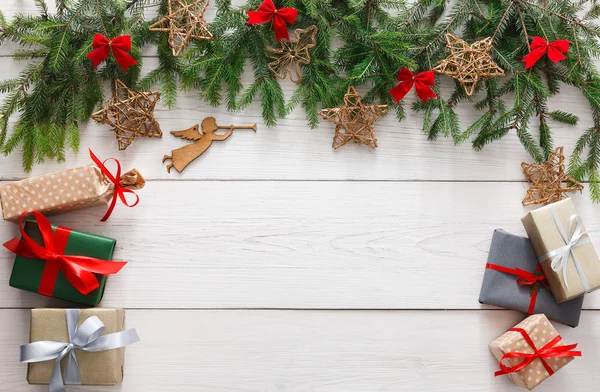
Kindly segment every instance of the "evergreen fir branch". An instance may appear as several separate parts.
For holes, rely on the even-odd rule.
[[[549,113],[550,118],[551,118],[555,121],[568,125],[577,125],[577,124],[579,120],[578,116],[574,115],[574,114],[559,110],[556,110]]]

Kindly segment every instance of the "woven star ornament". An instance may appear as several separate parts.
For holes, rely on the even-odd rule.
[[[567,192],[578,191],[583,190],[583,185],[571,177],[567,176],[564,169],[564,162],[563,147],[557,147],[544,165],[523,162],[521,165],[527,180],[530,184],[530,188],[527,193],[522,203],[525,206],[533,204],[550,204],[561,200],[567,196]]]
[[[295,39],[291,40],[284,39],[280,40],[278,48],[267,48],[268,53],[267,56],[274,60],[268,64],[270,70],[280,79],[285,79],[288,75],[294,83],[298,83],[302,80],[301,66],[309,64],[311,60],[309,50],[316,46],[316,35],[318,31],[317,26],[311,26],[305,29],[295,29]]]
[[[209,40],[213,37],[212,33],[208,30],[208,26],[204,18],[204,12],[208,5],[208,0],[192,0],[189,2],[186,0],[168,0],[168,14],[154,23],[149,27],[149,31],[168,32],[170,36],[168,40],[174,56],[179,56],[187,45],[191,39],[204,40]]]
[[[467,96],[472,96],[479,82],[498,76],[503,76],[504,72],[494,61],[489,52],[492,48],[492,41],[491,37],[481,40],[469,45],[467,42],[451,34],[446,34],[447,46],[451,53],[447,58],[439,62],[437,66],[432,70],[437,73],[447,75],[457,80],[463,88]]]
[[[113,99],[108,101],[104,108],[92,114],[92,119],[99,123],[107,124],[114,127],[114,132],[119,146],[119,150],[124,150],[131,144],[133,140],[139,136],[144,136],[162,138],[162,132],[159,125],[154,118],[154,109],[156,104],[160,98],[160,92],[137,92],[130,90],[121,80],[116,80],[113,92]]]
[[[366,105],[362,103],[361,98],[353,86],[350,86],[345,94],[343,106],[335,108],[322,109],[319,114],[324,119],[334,122],[336,125],[332,148],[336,149],[344,145],[350,141],[368,146],[373,149],[377,147],[377,141],[374,135],[374,131],[373,127],[374,123],[387,113],[388,105]]]

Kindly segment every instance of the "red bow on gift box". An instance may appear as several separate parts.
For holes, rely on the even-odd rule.
[[[109,218],[113,211],[116,205],[117,199],[120,199],[122,203],[128,207],[135,207],[139,202],[139,197],[133,190],[126,188],[120,183],[121,171],[120,163],[117,159],[111,158],[105,160],[102,163],[90,149],[89,151],[91,159],[93,160],[107,179],[114,184],[114,191],[111,203],[105,215],[101,220],[103,222]],[[111,160],[115,162],[117,167],[116,175],[114,176],[110,172],[105,165],[108,160]],[[125,197],[126,192],[135,195],[136,201],[132,204],[130,204]]]
[[[535,36],[532,42],[529,54],[522,59],[525,64],[526,69],[530,68],[537,63],[537,62],[543,55],[547,53],[549,59],[553,62],[557,62],[565,59],[566,55],[563,53],[568,53],[569,44],[569,40],[556,40],[550,43],[549,43],[544,39],[538,36]]]
[[[117,62],[125,72],[127,71],[130,66],[137,64],[137,61],[128,53],[132,48],[131,41],[131,37],[127,35],[115,37],[112,41],[100,34],[95,34],[92,44],[93,49],[86,57],[91,60],[94,68],[95,68],[106,59],[112,50],[112,51]]]
[[[272,0],[265,0],[259,7],[259,11],[246,11],[249,17],[248,24],[262,24],[273,20],[273,27],[275,34],[276,41],[283,39],[290,39],[287,29],[286,22],[292,24],[295,22],[298,10],[291,8],[284,8],[276,9],[276,8]]]
[[[544,287],[549,288],[546,278],[541,272],[541,267],[538,263],[536,270],[536,274],[517,268],[509,268],[495,264],[487,263],[486,268],[509,274],[516,276],[516,280],[519,285],[533,286],[530,302],[528,310],[528,314],[533,314],[539,290],[539,284],[543,285]]]
[[[416,92],[419,97],[424,103],[431,98],[436,98],[436,95],[431,88],[434,84],[434,71],[425,71],[415,75],[408,68],[402,68],[397,78],[401,83],[388,92],[394,97],[394,103],[396,103],[402,99],[411,89],[415,85]]]
[[[70,255],[64,255],[70,234],[71,228],[59,227],[53,232],[50,222],[41,213],[33,211],[25,211],[20,218],[19,227],[23,239],[14,238],[3,245],[12,252],[23,257],[45,260],[46,261],[38,290],[40,294],[52,296],[58,275],[59,270],[63,272],[66,279],[82,294],[86,295],[99,288],[98,278],[93,274],[107,275],[116,274],[127,263],[98,259],[86,256]],[[44,246],[37,244],[24,230],[23,219],[29,212],[33,213],[43,239]]]
[[[495,372],[495,376],[518,372],[527,366],[536,359],[539,358],[549,375],[554,375],[553,369],[545,360],[549,358],[580,356],[582,355],[581,351],[572,351],[578,344],[567,345],[555,347],[562,339],[560,335],[558,335],[544,346],[538,350],[535,344],[527,332],[521,328],[512,328],[508,331],[519,332],[534,352],[533,353],[517,352],[510,352],[503,355],[499,363],[501,370]],[[504,360],[511,358],[523,358],[522,362],[512,367],[508,367],[503,364]]]

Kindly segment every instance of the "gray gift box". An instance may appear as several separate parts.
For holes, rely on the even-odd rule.
[[[479,302],[528,313],[530,305],[533,286],[517,284],[516,276],[508,273],[486,268],[480,293]],[[516,268],[536,274],[538,265],[537,257],[528,238],[511,234],[497,228],[494,232],[488,257],[488,263],[512,269]],[[533,314],[543,313],[550,319],[574,327],[578,326],[584,297],[579,297],[572,300],[557,304],[550,290],[541,284],[537,283],[538,291]]]

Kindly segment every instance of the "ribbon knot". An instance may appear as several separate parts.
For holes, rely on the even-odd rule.
[[[16,254],[28,258],[46,260],[38,292],[52,297],[59,270],[63,272],[66,279],[82,294],[86,295],[100,287],[96,274],[104,275],[115,274],[127,263],[103,260],[85,256],[71,255],[66,255],[65,252],[71,229],[59,226],[54,233],[50,221],[40,213],[35,211],[26,211],[20,216],[19,227],[23,239],[15,238],[3,244],[7,249]],[[29,212],[33,213],[34,217],[37,222],[44,246],[35,242],[24,230],[24,218]]]
[[[574,251],[578,247],[591,242],[588,235],[583,229],[583,222],[580,216],[576,214],[571,215],[569,221],[568,232],[566,232],[554,207],[552,204],[549,208],[558,230],[565,245],[547,253],[539,258],[540,263],[545,261],[551,259],[551,268],[556,272],[562,275],[566,287],[568,288],[567,272],[567,268],[570,257],[572,255],[573,263],[580,277],[583,286],[586,293],[590,293],[590,287],[582,267],[581,266]]]
[[[542,272],[540,265],[538,263],[536,270],[536,274],[517,268],[510,268],[495,264],[487,263],[486,268],[509,274],[515,276],[517,284],[524,286],[533,286],[531,293],[530,304],[527,313],[529,314],[533,314],[537,300],[537,296],[539,291],[539,284],[543,285],[544,287],[549,288],[545,277]]]
[[[273,20],[273,25],[276,41],[280,41],[282,39],[290,39],[287,29],[286,22],[291,24],[295,23],[298,10],[291,8],[283,8],[277,9],[272,0],[265,0],[259,7],[259,11],[246,11],[249,17],[248,24],[262,24]]]
[[[526,69],[530,68],[537,63],[542,56],[547,53],[549,59],[553,62],[557,62],[566,59],[565,53],[568,53],[569,44],[569,40],[556,40],[550,43],[549,43],[544,39],[538,36],[535,36],[532,42],[529,54],[522,59],[525,64]]]
[[[555,374],[552,368],[545,360],[549,358],[581,356],[581,351],[573,351],[579,344],[566,345],[555,347],[562,339],[560,335],[557,336],[540,349],[537,348],[534,342],[526,331],[521,328],[512,328],[508,331],[519,332],[524,339],[533,350],[533,353],[517,352],[509,352],[503,355],[499,363],[500,370],[495,372],[495,376],[518,372],[527,366],[535,360],[539,358],[549,375]],[[524,359],[519,364],[509,367],[503,364],[503,360],[514,358]]]
[[[405,97],[405,96],[415,84],[415,89],[418,97],[425,103],[428,99],[437,97],[431,88],[435,82],[435,75],[433,71],[424,71],[414,76],[413,72],[406,68],[402,68],[397,78],[401,83],[388,92],[394,97],[394,103],[398,102]]]
[[[39,341],[21,346],[20,361],[24,363],[41,362],[51,360],[55,360],[52,376],[49,381],[49,392],[65,392],[64,384],[72,385],[81,383],[79,368],[75,352],[76,348],[83,351],[92,352],[111,350],[129,345],[140,340],[135,329],[128,329],[123,331],[101,336],[104,331],[105,327],[101,320],[96,316],[89,317],[78,327],[80,309],[65,309],[69,342]],[[68,356],[65,378],[63,381],[61,369],[61,360]]]
[[[139,196],[132,190],[125,187],[120,183],[121,173],[121,166],[119,160],[112,158],[106,159],[105,161],[101,162],[94,153],[90,149],[89,151],[91,159],[100,168],[102,173],[110,182],[114,184],[114,191],[110,206],[101,221],[104,222],[110,217],[116,205],[117,200],[121,200],[122,203],[128,207],[135,207],[139,202]],[[110,160],[115,161],[117,168],[116,175],[114,175],[106,168],[105,163]],[[135,202],[131,205],[127,200],[125,194],[132,194],[136,197]]]
[[[91,60],[94,68],[95,68],[107,58],[112,50],[115,59],[122,69],[126,72],[130,66],[137,64],[137,61],[127,52],[132,50],[131,37],[127,35],[119,36],[111,40],[100,34],[95,34],[93,41],[91,46],[94,48],[86,57]]]

